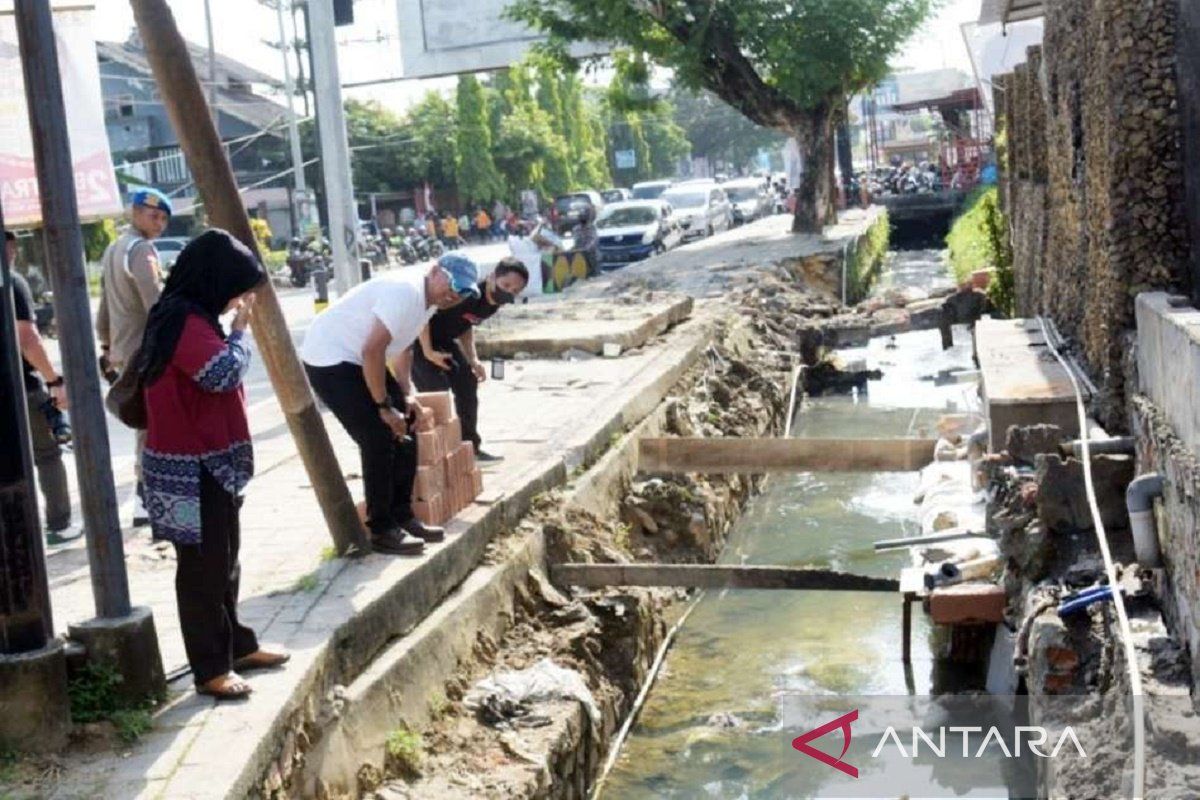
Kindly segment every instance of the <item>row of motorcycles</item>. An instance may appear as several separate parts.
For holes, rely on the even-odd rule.
[[[397,260],[407,266],[437,258],[444,254],[445,246],[441,241],[415,228],[399,230],[393,235],[390,230],[384,229],[378,234],[364,234],[360,241],[360,250],[363,256],[371,261],[373,268],[388,268]],[[287,264],[291,284],[298,288],[306,286],[314,273],[320,270],[330,271],[332,252],[328,239],[312,237],[305,240],[293,238],[288,246]]]
[[[939,192],[944,188],[942,176],[937,166],[929,162],[922,162],[916,165],[909,164],[878,169],[873,173],[866,172],[856,176],[856,181],[860,186],[864,183],[872,196],[889,195],[907,195]]]

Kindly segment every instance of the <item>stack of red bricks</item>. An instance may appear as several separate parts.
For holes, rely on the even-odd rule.
[[[417,394],[418,403],[433,412],[416,431],[419,461],[413,493],[413,510],[416,517],[426,524],[441,525],[472,503],[482,491],[482,472],[476,467],[472,442],[462,442],[461,422],[455,411],[452,395],[447,391]]]

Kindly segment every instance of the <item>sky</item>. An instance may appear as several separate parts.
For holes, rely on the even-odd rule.
[[[355,25],[339,29],[339,67],[343,84],[399,77],[400,71],[396,0],[355,0]],[[265,73],[283,78],[280,53],[265,44],[263,40],[278,41],[276,13],[253,0],[210,0],[217,51],[232,56]],[[899,69],[924,70],[952,67],[970,73],[970,63],[958,26],[977,17],[981,0],[950,0],[899,53],[893,64]],[[452,78],[426,81],[404,81],[345,91],[347,96],[374,100],[401,112],[428,90],[453,86]],[[95,25],[98,39],[124,41],[135,23],[127,0],[96,0]],[[168,0],[186,39],[202,45],[207,43],[203,0]]]

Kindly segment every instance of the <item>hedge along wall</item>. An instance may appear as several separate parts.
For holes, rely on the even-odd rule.
[[[1174,58],[1178,0],[1058,0],[1047,4],[1043,47],[1030,49],[1028,60],[1001,81],[1004,97],[997,110],[1008,139],[1003,170],[1005,204],[1012,228],[1018,314],[1050,314],[1064,334],[1078,342],[1086,365],[1102,392],[1094,412],[1113,430],[1126,429],[1123,357],[1127,332],[1133,328],[1133,298],[1146,289],[1189,290],[1188,249],[1184,207],[1182,158]]]

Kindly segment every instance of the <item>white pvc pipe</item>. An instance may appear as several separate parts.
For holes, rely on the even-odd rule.
[[[1153,498],[1161,496],[1165,482],[1160,474],[1148,473],[1133,480],[1126,489],[1126,505],[1129,516],[1134,547],[1138,563],[1145,567],[1161,567],[1161,552],[1153,509]]]

